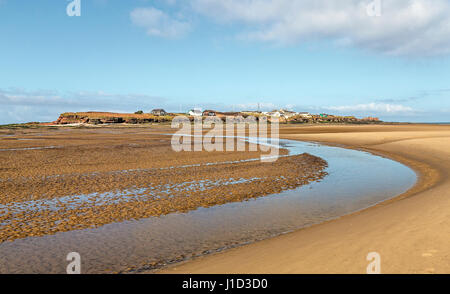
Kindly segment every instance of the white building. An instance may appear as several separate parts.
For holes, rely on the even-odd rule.
[[[281,113],[279,111],[275,110],[274,111],[268,112],[267,111],[266,115],[279,118],[280,116],[281,118]]]
[[[308,112],[301,112],[297,114],[301,116],[301,117],[308,118],[312,117],[312,115]]]
[[[285,118],[289,118],[294,116],[298,114],[297,112],[281,109],[280,112],[281,116],[283,116]]]
[[[189,116],[200,117],[203,115],[203,111],[199,108],[195,108],[191,110],[188,113]]]
[[[297,115],[297,112],[281,109],[279,110],[274,110],[270,112],[264,113],[265,114],[269,116],[280,118],[281,117],[285,118],[289,118],[293,116]]]

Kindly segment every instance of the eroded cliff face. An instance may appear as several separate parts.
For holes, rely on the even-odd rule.
[[[67,113],[61,114],[59,118],[53,123],[62,125],[67,124],[81,123],[96,124],[117,124],[121,123],[136,124],[158,122],[165,122],[170,121],[170,117],[166,116],[157,116],[149,114],[127,114],[113,113],[92,112],[88,112],[84,113]]]

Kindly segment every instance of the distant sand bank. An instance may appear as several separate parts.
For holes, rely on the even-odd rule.
[[[450,125],[406,125],[337,126],[286,126],[281,129],[281,138],[320,142],[368,151],[400,161],[417,171],[420,176],[417,185],[406,193],[394,199],[360,212],[302,230],[220,253],[204,257],[166,269],[164,273],[365,273],[368,262],[365,258],[369,252],[375,251],[381,254],[381,273],[450,273]]]

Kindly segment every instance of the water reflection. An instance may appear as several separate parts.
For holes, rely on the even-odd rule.
[[[174,262],[215,251],[252,242],[291,231],[353,212],[371,206],[405,192],[415,184],[416,176],[412,170],[400,163],[364,152],[303,142],[287,140],[280,140],[281,145],[289,149],[290,154],[308,153],[324,158],[328,163],[328,176],[322,180],[296,189],[273,195],[238,203],[232,203],[206,208],[202,208],[186,213],[176,213],[163,216],[106,225],[100,228],[59,233],[55,235],[33,238],[28,238],[0,244],[0,273],[64,273],[66,265],[65,256],[70,252],[75,251],[81,253],[83,273],[95,273],[121,271],[136,272],[155,268],[166,263]]]

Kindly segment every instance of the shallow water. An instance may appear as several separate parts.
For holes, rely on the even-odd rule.
[[[59,146],[46,146],[44,147],[30,147],[18,148],[0,149],[0,151],[17,151],[34,150],[42,150],[49,149],[62,148]]]
[[[105,225],[99,228],[59,233],[50,236],[26,238],[0,244],[0,273],[65,273],[67,253],[74,251],[80,253],[82,261],[82,273],[95,273],[119,271],[134,272],[152,269],[161,265],[252,242],[285,233],[341,216],[371,206],[400,194],[412,187],[416,181],[416,175],[411,169],[397,162],[364,152],[297,141],[281,140],[282,145],[289,149],[291,155],[307,152],[325,159],[328,163],[327,171],[329,175],[320,181],[289,191],[243,202],[198,209],[187,213],[177,213],[145,219]],[[123,197],[131,197],[128,193]]]

